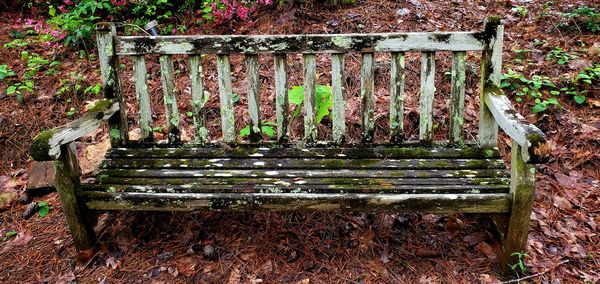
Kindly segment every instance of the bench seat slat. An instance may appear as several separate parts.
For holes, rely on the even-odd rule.
[[[117,55],[130,55],[151,53],[160,54],[217,54],[240,53],[315,53],[320,52],[329,53],[352,52],[376,52],[421,51],[456,51],[483,50],[482,34],[474,32],[431,32],[429,33],[387,33],[355,34],[283,35],[212,35],[190,36],[158,36],[154,37],[138,36],[117,36],[116,47]]]
[[[371,185],[349,184],[295,184],[300,181],[288,185],[282,182],[266,181],[255,181],[255,184],[242,185],[238,184],[226,184],[222,185],[202,184],[174,185],[151,185],[143,183],[136,185],[104,184],[100,185],[91,185],[83,186],[89,191],[132,192],[165,193],[173,192],[182,193],[260,193],[264,192],[271,193],[384,193],[388,194],[397,193],[410,193],[421,194],[434,193],[438,194],[455,193],[509,193],[509,186],[505,184],[471,185],[401,185],[387,184]]]
[[[504,168],[503,160],[499,159],[380,159],[315,159],[317,158],[287,159],[280,158],[274,159],[267,159],[263,158],[257,159],[223,159],[219,158],[213,159],[164,159],[111,159],[103,161],[102,168],[137,168],[141,169],[166,168],[217,169],[217,168],[244,169],[298,169],[316,170],[325,169],[499,169]]]
[[[238,158],[282,158],[286,157],[307,158],[342,158],[346,159],[367,158],[379,158],[400,159],[417,158],[421,159],[440,158],[481,159],[497,159],[501,157],[497,148],[487,147],[489,148],[472,147],[452,148],[392,147],[381,146],[363,147],[315,148],[250,148],[238,146],[227,149],[221,148],[114,148],[110,149],[107,155],[108,158],[130,158],[134,159],[145,158]]]
[[[453,178],[466,177],[470,178],[487,177],[507,177],[509,172],[505,169],[451,169],[433,170],[429,169],[387,170],[365,170],[339,169],[331,170],[325,169],[308,172],[304,169],[280,169],[276,170],[270,169],[206,169],[202,170],[192,169],[124,169],[102,169],[98,171],[97,176],[144,177],[148,177],[167,178],[171,177],[182,178],[204,177],[261,178],[276,178],[280,177],[285,178],[309,177],[314,178],[325,178],[333,176],[343,178],[417,178],[421,179],[436,178]]]
[[[506,193],[478,194],[366,194],[352,193],[348,194],[302,193],[226,193],[217,194],[211,193],[144,193],[122,192],[103,192],[89,191],[82,193],[80,197],[87,208],[101,210],[129,210],[164,211],[219,210],[244,211],[249,210],[290,211],[316,210],[325,211],[383,211],[404,212],[402,211],[437,213],[507,213],[510,206],[510,195]]]

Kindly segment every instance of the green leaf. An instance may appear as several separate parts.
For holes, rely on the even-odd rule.
[[[10,95],[15,93],[17,89],[17,87],[13,85],[12,85],[8,87],[6,91],[7,95]]]
[[[532,110],[535,113],[539,113],[545,111],[547,109],[547,105],[542,103],[539,103],[535,105]]]
[[[551,94],[557,96],[561,93],[558,91],[550,91]]]
[[[116,139],[120,139],[121,135],[120,137],[120,131],[117,129],[114,128],[110,130],[109,135],[111,138]]]
[[[18,234],[16,231],[12,230],[9,231],[5,233],[5,237],[9,238]]]
[[[238,135],[240,138],[245,137],[250,135],[250,127],[248,124],[247,126],[241,129]]]
[[[288,95],[289,103],[293,104],[298,105],[302,104],[304,99],[304,87],[302,86],[294,86],[288,91]]]
[[[582,95],[576,95],[575,97],[574,95],[574,100],[579,104],[583,104],[585,102],[586,98],[586,96]]]
[[[40,217],[44,217],[49,214],[50,208],[50,207],[46,202],[42,201],[37,204],[38,209],[38,213]]]
[[[262,132],[270,138],[274,137],[276,133],[274,128],[272,126],[268,126],[264,125],[266,126],[262,126]]]

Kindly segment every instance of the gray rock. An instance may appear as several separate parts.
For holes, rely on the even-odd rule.
[[[396,15],[400,17],[406,16],[410,14],[410,10],[406,8],[401,8],[403,9],[397,9],[395,12]]]

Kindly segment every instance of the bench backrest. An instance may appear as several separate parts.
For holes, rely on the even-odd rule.
[[[118,100],[121,106],[120,113],[109,120],[111,141],[116,145],[127,144],[127,121],[119,74],[119,56],[132,56],[135,87],[139,110],[139,120],[142,141],[152,141],[152,118],[146,76],[145,54],[159,54],[165,113],[170,144],[179,142],[179,112],[175,92],[173,55],[188,55],[191,85],[191,102],[195,133],[195,142],[203,144],[208,142],[204,104],[207,100],[203,88],[201,54],[217,54],[217,62],[222,138],[224,143],[236,143],[236,136],[230,65],[230,54],[245,54],[248,111],[250,120],[250,142],[258,142],[262,139],[260,115],[261,110],[258,54],[272,54],[274,58],[277,140],[283,143],[288,142],[288,109],[287,54],[302,53],[304,74],[304,142],[311,144],[317,142],[316,107],[316,54],[323,53],[331,54],[332,65],[331,76],[333,103],[331,112],[333,144],[343,144],[345,135],[344,66],[344,53],[361,52],[361,132],[362,142],[371,143],[374,137],[374,52],[387,52],[391,53],[390,72],[390,130],[392,142],[403,142],[405,51],[421,52],[419,112],[419,141],[430,144],[433,140],[433,103],[435,88],[435,51],[452,51],[450,122],[448,137],[450,143],[461,143],[465,92],[465,51],[482,51],[481,91],[488,87],[498,85],[500,80],[503,28],[498,18],[487,18],[483,31],[471,32],[391,33],[369,34],[304,35],[150,36],[117,36],[115,26],[110,23],[100,23],[97,28],[97,39],[105,97]],[[497,125],[483,102],[480,109],[479,143],[485,146],[496,145]]]

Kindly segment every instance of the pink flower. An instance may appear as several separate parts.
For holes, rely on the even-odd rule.
[[[73,2],[70,0],[63,0],[64,4],[67,5],[73,5]]]
[[[60,5],[57,7],[61,13],[67,13],[67,10],[64,6]]]

